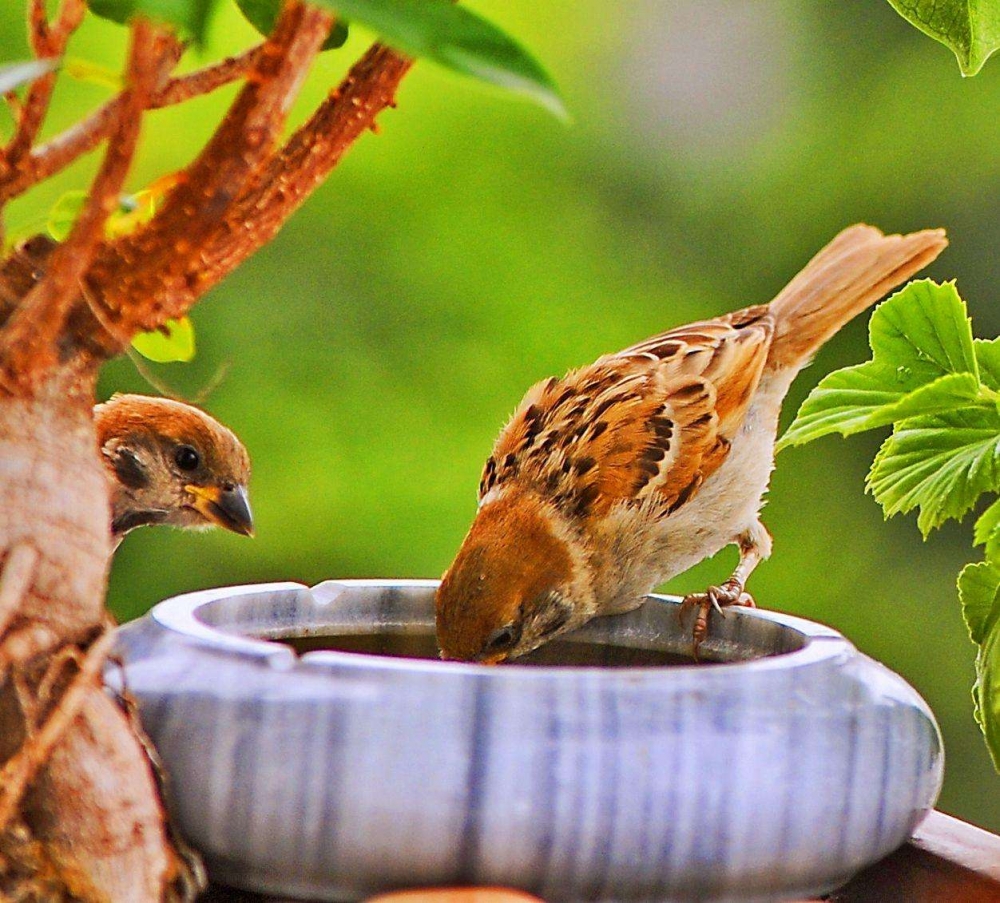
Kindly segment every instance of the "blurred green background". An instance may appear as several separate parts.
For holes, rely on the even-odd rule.
[[[516,35],[544,61],[563,90],[575,122],[567,128],[538,109],[420,63],[399,91],[399,109],[382,114],[380,136],[367,135],[279,236],[217,289],[193,312],[200,348],[194,364],[158,367],[160,376],[192,395],[226,365],[229,372],[205,406],[242,435],[253,457],[257,539],[152,529],[131,535],[116,556],[109,598],[119,617],[134,617],[170,594],[219,584],[371,576],[433,577],[445,570],[473,515],[479,471],[497,432],[529,384],[677,324],[767,300],[840,228],[860,220],[895,232],[944,225],[953,245],[927,273],[941,280],[956,278],[981,337],[1000,333],[993,282],[1000,229],[1000,61],[964,81],[950,52],[908,26],[883,0],[731,2],[723,0],[539,3],[529,0],[476,0],[469,4]],[[972,716],[973,649],[962,623],[954,585],[958,569],[973,557],[970,525],[951,525],[923,544],[912,518],[886,522],[862,485],[879,436],[827,440],[780,454],[764,519],[774,535],[775,556],[756,573],[750,585],[761,604],[829,623],[912,682],[931,704],[942,726],[948,759],[942,809],[1000,831],[1000,785]],[[206,138],[234,92],[230,90],[149,117],[132,189],[185,164]],[[867,358],[865,317],[840,333],[796,383],[784,410],[786,425],[809,388],[830,369]],[[85,187],[95,163],[89,159],[14,205],[8,225],[14,230],[39,220],[65,189]],[[356,30],[345,49],[323,55],[295,111],[300,121],[366,45],[367,36]],[[73,42],[71,54],[116,66],[123,56],[124,31],[90,20]],[[190,67],[247,46],[255,34],[225,3],[203,54],[184,61]],[[110,93],[97,85],[68,82],[59,91],[47,133],[63,128]],[[732,548],[669,584],[673,592],[696,590],[727,575],[736,558]],[[0,13],[0,45],[5,61],[26,57],[19,2],[7,2]],[[100,391],[151,391],[127,359],[107,366]]]

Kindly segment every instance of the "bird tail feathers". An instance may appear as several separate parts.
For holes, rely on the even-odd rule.
[[[767,366],[772,370],[801,369],[825,342],[846,323],[934,260],[947,244],[944,230],[934,229],[903,235],[886,235],[872,226],[857,224],[844,230],[814,256],[804,268],[771,302],[770,310],[775,322],[775,332],[770,348]]]

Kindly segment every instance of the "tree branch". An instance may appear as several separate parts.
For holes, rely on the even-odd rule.
[[[103,240],[106,220],[114,210],[137,144],[141,120],[160,68],[159,63],[171,40],[143,20],[137,20],[133,28],[127,75],[129,86],[125,93],[127,99],[118,118],[107,152],[89,193],[88,201],[68,237],[51,255],[45,275],[28,293],[0,332],[0,382],[9,392],[30,387],[36,374],[55,364],[58,340],[70,305],[79,297],[79,285]]]
[[[18,120],[16,131],[11,141],[0,155],[0,175],[16,170],[36,139],[49,107],[57,73],[51,72],[35,80],[30,86]],[[86,10],[84,0],[63,0],[59,13],[54,23],[50,25],[47,20],[44,0],[32,0],[28,9],[28,29],[29,41],[36,56],[40,58],[62,56],[71,34],[79,27]]]
[[[260,50],[248,80],[210,142],[190,166],[157,215],[145,227],[107,247],[95,263],[88,281],[95,297],[103,304],[105,316],[127,335],[159,325],[193,304],[192,285],[202,262],[204,245],[230,214],[234,199],[244,192],[253,173],[274,154],[275,136],[280,135],[290,106],[333,21],[329,13],[296,0],[289,0],[284,6],[274,31]]]
[[[10,172],[7,184],[0,184],[0,202],[12,199],[59,172],[81,156],[91,151],[107,138],[116,122],[125,99],[122,93],[104,104],[84,119],[44,144],[33,149],[23,160],[16,172]],[[157,109],[185,102],[193,97],[209,93],[246,75],[256,63],[262,46],[258,45],[242,53],[193,72],[167,80],[152,96],[148,109]],[[183,48],[178,42],[177,57]]]
[[[271,240],[287,220],[330,173],[350,146],[368,129],[374,130],[376,116],[387,107],[395,107],[395,94],[402,79],[412,66],[412,60],[376,43],[355,65],[338,88],[333,91],[313,115],[255,177],[248,189],[237,201],[226,221],[204,253],[202,267],[196,275],[195,291],[199,296],[223,278],[257,249]],[[253,223],[253,231],[249,236],[244,223]]]
[[[237,55],[232,56],[198,70],[172,79],[154,95],[152,108],[160,108],[184,102],[194,97],[212,92],[225,85],[242,78],[258,63],[264,44],[259,44]]]
[[[127,256],[114,246],[91,282],[95,296],[101,296],[108,311],[132,301],[125,317],[119,314],[116,321],[128,333],[155,328],[167,319],[182,316],[203,293],[269,240],[337,164],[350,145],[366,130],[374,127],[375,117],[386,107],[395,105],[395,91],[413,62],[377,43],[366,53],[337,88],[279,152],[272,154],[228,205],[210,230],[183,261],[185,269],[177,269],[172,281],[163,280],[156,267],[150,266],[140,290],[133,275],[140,270],[134,250]],[[121,347],[107,331],[99,331],[97,340],[89,342],[91,351],[101,357],[120,353]],[[85,335],[89,333],[81,321],[77,331]],[[134,302],[138,297],[145,301],[141,306]]]

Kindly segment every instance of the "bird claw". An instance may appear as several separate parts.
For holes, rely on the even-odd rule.
[[[698,611],[692,629],[693,648],[692,653],[695,660],[699,661],[699,647],[707,636],[709,612],[713,609],[718,612],[720,616],[725,617],[724,608],[732,606],[755,608],[756,604],[751,595],[745,592],[740,584],[734,580],[730,579],[720,586],[711,586],[703,593],[695,593],[685,596],[680,605],[679,616],[682,620],[686,612],[694,608]]]

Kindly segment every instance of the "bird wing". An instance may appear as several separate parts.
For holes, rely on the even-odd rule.
[[[639,501],[652,497],[669,512],[687,501],[725,458],[759,382],[774,326],[766,305],[674,329],[604,358],[561,379],[549,379],[531,388],[500,435],[485,466],[480,485],[480,500],[511,481],[533,488],[569,514],[580,517],[602,516],[619,501]]]

